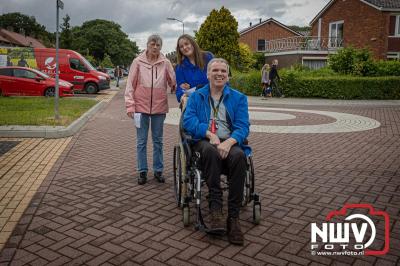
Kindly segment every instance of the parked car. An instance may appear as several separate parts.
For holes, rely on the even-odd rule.
[[[56,82],[54,78],[52,78],[46,74],[35,69],[24,67],[14,67],[0,67],[0,94],[3,96],[55,96],[55,88]],[[74,85],[70,83],[61,79],[59,81],[59,93],[60,97],[72,96],[75,94],[73,93]]]
[[[110,77],[110,79],[115,79],[114,74],[114,69],[112,68],[106,68],[106,72]]]
[[[110,78],[108,74],[96,70],[87,59],[77,52],[72,50],[63,49],[59,49],[59,77],[73,84],[76,91],[83,91],[89,93],[97,93],[98,91],[110,88]],[[32,57],[29,66],[33,68],[36,68],[52,77],[55,77],[56,69],[56,49],[50,48],[31,48]],[[14,56],[19,55],[22,48],[18,47],[11,47],[4,49],[0,49],[0,56],[5,55],[3,54]],[[30,48],[24,48],[25,50]],[[12,58],[11,58],[13,60],[17,60]]]

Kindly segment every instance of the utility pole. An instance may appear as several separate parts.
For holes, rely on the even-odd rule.
[[[56,5],[56,72],[55,79],[56,77],[55,92],[55,96],[54,94],[55,102],[55,119],[57,122],[60,118],[59,109],[59,8],[63,10],[64,4],[61,0],[56,0],[57,4]]]

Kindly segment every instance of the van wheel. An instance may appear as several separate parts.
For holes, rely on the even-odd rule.
[[[47,88],[44,93],[44,96],[49,97],[54,97],[55,95],[55,89],[53,88]]]
[[[98,92],[97,85],[94,83],[87,83],[85,87],[85,89],[86,93],[90,94],[94,94]]]

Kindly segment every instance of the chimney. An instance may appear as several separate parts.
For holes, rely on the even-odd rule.
[[[260,18],[259,21],[260,24],[262,22],[262,18]]]
[[[250,27],[252,26],[252,22],[249,23]]]

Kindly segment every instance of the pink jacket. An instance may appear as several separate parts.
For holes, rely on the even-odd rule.
[[[125,94],[125,103],[127,112],[133,112],[149,114],[164,114],[168,112],[167,88],[169,84],[171,88],[175,87],[176,83],[174,70],[171,63],[161,52],[159,58],[155,63],[151,64],[147,59],[146,54],[146,50],[144,52],[134,59],[131,65],[128,77]]]

